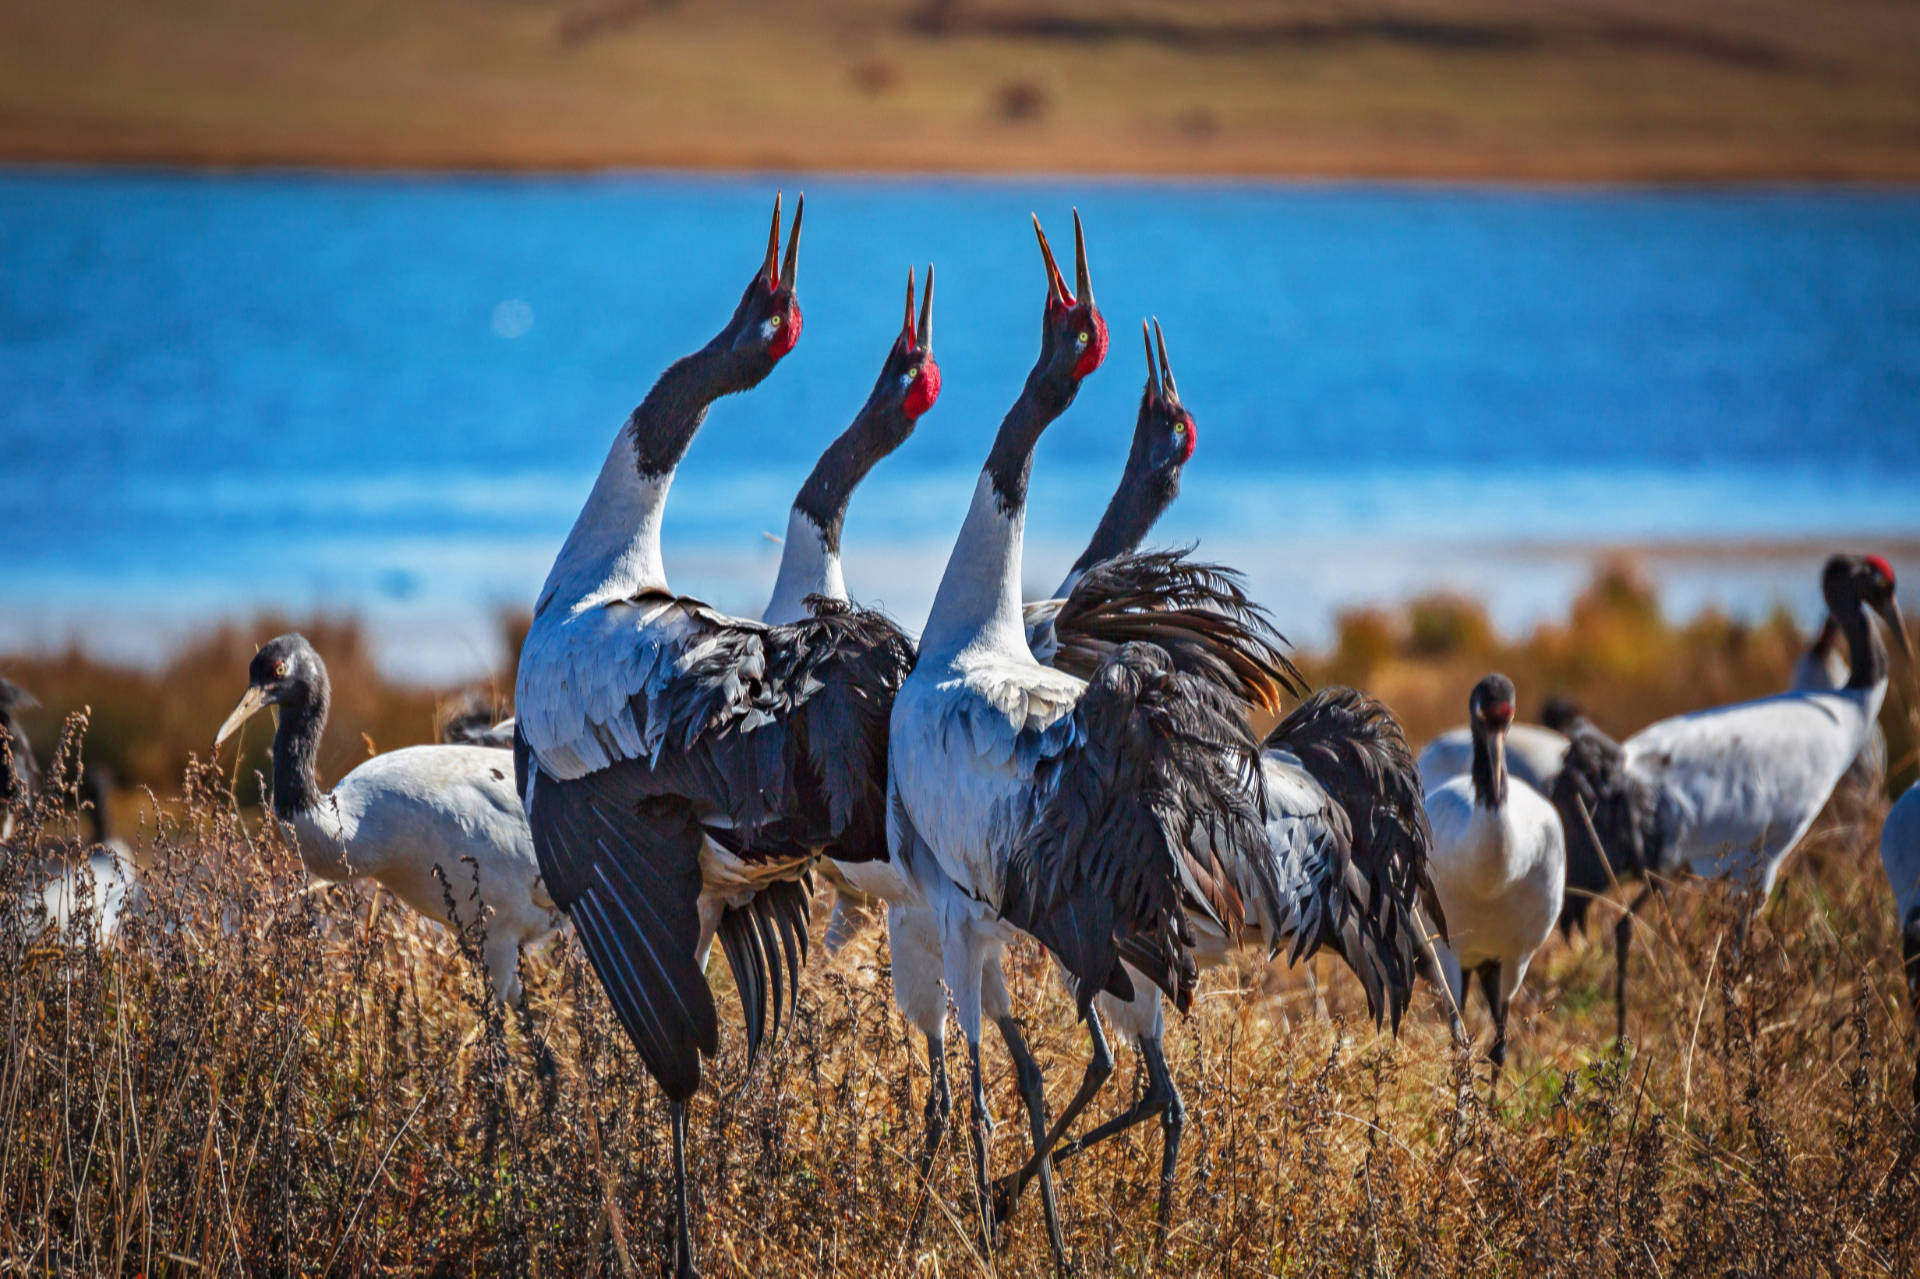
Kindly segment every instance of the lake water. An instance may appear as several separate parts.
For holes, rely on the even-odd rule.
[[[722,325],[761,254],[773,188],[806,189],[801,344],[760,390],[717,406],[677,480],[665,534],[675,586],[744,612],[765,602],[789,500],[816,453],[862,402],[896,329],[906,266],[935,260],[942,402],[857,496],[846,534],[851,589],[919,624],[996,424],[1033,358],[1043,286],[1027,212],[1070,247],[1073,203],[1088,225],[1095,291],[1114,333],[1111,357],[1039,450],[1027,566],[1036,591],[1056,582],[1103,506],[1124,456],[1143,374],[1136,326],[1158,314],[1200,436],[1182,497],[1155,540],[1191,541],[1242,566],[1297,640],[1324,639],[1336,608],[1445,586],[1487,595],[1501,623],[1516,627],[1560,608],[1606,544],[1659,544],[1651,566],[1676,611],[1713,603],[1752,613],[1778,599],[1811,614],[1822,547],[1841,537],[1912,552],[1920,531],[1920,193],[1835,190],[1667,192],[1137,182],[646,176],[539,178],[240,176],[0,172],[0,647],[82,640],[107,653],[150,657],[207,617],[273,606],[362,612],[396,672],[444,679],[492,660],[494,610],[530,602],[617,428],[663,366]],[[1720,548],[1756,540],[1772,549],[1729,558]]]

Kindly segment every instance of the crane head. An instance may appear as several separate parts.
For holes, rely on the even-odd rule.
[[[781,196],[777,193],[764,262],[749,283],[722,338],[743,364],[742,373],[747,387],[756,384],[797,344],[802,328],[802,315],[796,299],[797,257],[804,206],[804,194],[797,201],[783,260],[780,255]]]
[[[915,311],[915,278],[911,267],[907,283],[903,325],[891,349],[874,392],[874,398],[892,401],[909,422],[916,420],[930,409],[937,400],[941,386],[941,372],[932,352],[932,309],[934,289],[934,269],[930,263],[917,317]]]
[[[250,662],[248,687],[242,698],[218,730],[214,743],[217,748],[236,732],[244,723],[269,705],[284,705],[307,698],[315,686],[324,683],[326,678],[317,653],[303,636],[296,632],[277,637],[261,647]]]
[[[1075,385],[1098,368],[1105,358],[1109,340],[1107,325],[1093,300],[1083,227],[1075,209],[1076,255],[1076,285],[1070,292],[1035,214],[1033,221],[1048,281],[1048,293],[1043,323],[1042,363],[1048,373],[1066,376]]]
[[[1135,451],[1155,474],[1177,477],[1179,470],[1192,456],[1197,446],[1197,426],[1191,414],[1181,403],[1171,368],[1163,333],[1155,318],[1150,325],[1143,320],[1143,339],[1146,349],[1147,377],[1135,430]]]
[[[1505,732],[1511,724],[1514,716],[1515,688],[1511,680],[1502,674],[1494,673],[1486,676],[1474,687],[1470,696],[1469,709],[1470,716],[1475,723],[1495,732]]]
[[[1896,578],[1890,565],[1882,556],[1870,554],[1865,556],[1837,555],[1830,558],[1823,573],[1822,588],[1831,614],[1838,615],[1856,602],[1872,609],[1881,616],[1903,656],[1911,661],[1913,652],[1896,596]]]

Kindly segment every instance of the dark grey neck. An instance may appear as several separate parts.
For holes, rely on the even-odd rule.
[[[319,743],[330,706],[330,688],[325,672],[319,672],[317,678],[305,685],[299,698],[282,704],[279,711],[279,721],[273,744],[273,802],[276,815],[285,820],[318,806],[324,794],[318,780],[315,767]]]
[[[1504,733],[1493,733],[1476,720],[1471,730],[1473,748],[1472,781],[1476,803],[1490,810],[1497,809],[1506,802],[1508,795],[1508,782],[1504,754]]]
[[[1157,521],[1178,494],[1178,472],[1160,472],[1139,477],[1136,466],[1145,466],[1137,443],[1126,470],[1088,545],[1071,569],[1075,576],[1104,561],[1136,550]]]
[[[896,406],[880,407],[870,405],[824,450],[793,503],[820,530],[827,553],[837,555],[840,550],[842,527],[852,493],[879,460],[888,455],[911,432],[912,424]]]
[[[1856,601],[1849,607],[1829,611],[1847,641],[1850,676],[1846,688],[1868,690],[1887,680],[1889,673],[1888,654],[1863,605]]]
[[[672,471],[684,456],[714,400],[742,387],[731,384],[726,347],[718,336],[704,348],[675,362],[662,374],[628,421],[640,475],[652,479]]]
[[[1025,507],[1034,447],[1043,431],[1070,406],[1077,393],[1078,382],[1071,378],[1060,379],[1047,373],[1043,365],[1037,365],[1028,378],[1018,399],[1002,421],[985,465],[1002,510],[1012,511]]]

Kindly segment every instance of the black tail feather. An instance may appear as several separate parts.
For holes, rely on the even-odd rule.
[[[717,929],[741,998],[747,1035],[749,1068],[757,1061],[762,1042],[778,1042],[784,1021],[790,1025],[798,997],[799,975],[807,954],[807,908],[812,889],[810,876],[795,880],[779,880],[758,891],[744,906],[727,908]]]
[[[1431,840],[1415,758],[1399,723],[1384,704],[1352,688],[1330,687],[1316,692],[1286,717],[1267,738],[1266,746],[1291,752],[1347,814],[1352,828],[1350,860],[1330,859],[1331,875],[1318,945],[1333,945],[1364,985],[1371,1014],[1397,1030],[1425,956],[1424,930],[1416,915],[1423,908],[1444,934],[1445,922],[1429,873]]]

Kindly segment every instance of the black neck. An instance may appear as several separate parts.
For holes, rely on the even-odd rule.
[[[639,472],[643,477],[654,478],[672,471],[680,463],[714,401],[745,386],[734,377],[723,334],[695,353],[678,360],[664,372],[630,417],[627,428],[631,432]]]
[[[296,699],[283,703],[279,710],[279,721],[273,744],[273,800],[275,813],[285,821],[318,805],[323,795],[315,769],[318,748],[330,705],[330,686],[322,670],[313,681],[304,685]]]
[[[879,406],[869,403],[849,427],[826,448],[797,495],[794,506],[821,530],[824,546],[830,554],[839,554],[844,519],[853,491],[877,463],[891,452],[911,432],[912,424],[896,405]]]
[[[1830,615],[1841,631],[1847,643],[1850,674],[1847,687],[1851,689],[1871,689],[1888,679],[1889,670],[1887,651],[1874,628],[1863,604],[1856,600],[1847,607],[1830,610]]]
[[[1110,501],[1088,545],[1071,570],[1077,576],[1098,563],[1136,550],[1157,521],[1178,494],[1178,472],[1146,473],[1146,446],[1136,440],[1121,481]]]
[[[1476,719],[1471,730],[1473,748],[1472,781],[1477,804],[1489,809],[1496,809],[1506,802],[1508,794],[1508,783],[1504,752],[1504,733],[1494,733]]]
[[[1078,380],[1071,378],[1062,379],[1047,372],[1045,355],[1031,372],[1021,393],[1000,426],[985,466],[1002,509],[1010,511],[1024,508],[1035,445],[1043,431],[1070,406],[1078,390]]]

